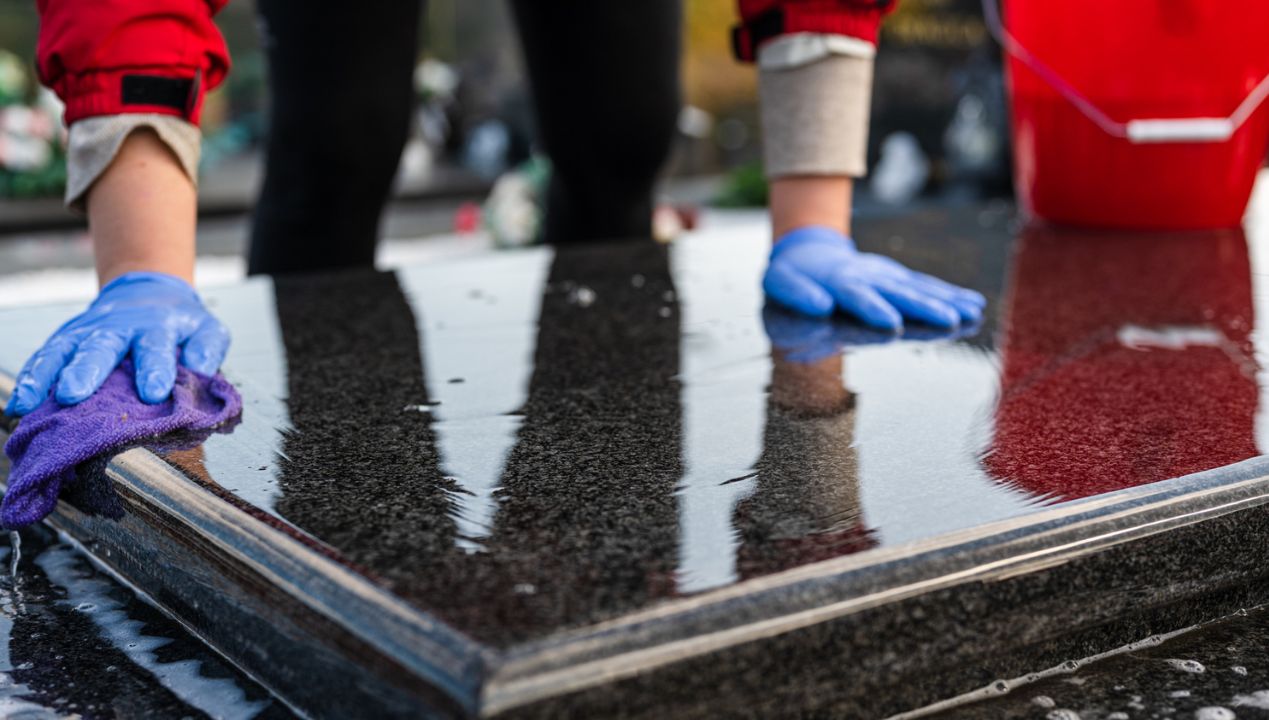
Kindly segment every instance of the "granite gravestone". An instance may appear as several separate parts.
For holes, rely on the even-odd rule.
[[[798,709],[873,716],[910,710],[1048,664],[1097,652],[1263,601],[1263,575],[1252,538],[1264,528],[1264,464],[1257,458],[1259,388],[1249,241],[1237,230],[1196,236],[1114,236],[1032,228],[1016,234],[1008,208],[973,206],[860,223],[861,238],[917,267],[981,289],[992,299],[986,324],[948,337],[918,327],[899,339],[874,334],[845,321],[808,321],[763,306],[757,283],[767,243],[759,216],[716,216],[713,228],[668,247],[642,242],[524,251],[395,271],[263,279],[205,293],[236,337],[225,371],[247,401],[240,427],[193,450],[119,455],[107,474],[128,514],[116,522],[64,503],[53,521],[173,615],[306,715],[661,715]],[[0,366],[12,371],[69,308],[5,313]]]

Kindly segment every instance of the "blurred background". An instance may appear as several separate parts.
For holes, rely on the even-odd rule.
[[[403,154],[393,203],[386,219],[385,264],[490,246],[530,243],[534,221],[524,218],[524,199],[546,172],[535,155],[531,108],[514,27],[504,0],[431,0],[427,6],[415,76],[417,101],[411,139]],[[917,203],[1009,194],[1008,134],[1000,54],[984,26],[980,0],[905,0],[884,25],[877,62],[869,152],[872,173],[857,189],[857,213],[897,211]],[[81,219],[63,209],[60,198],[65,180],[63,137],[58,100],[36,82],[33,62],[38,23],[34,0],[0,0],[0,277],[0,305],[92,294],[79,288],[92,261]],[[669,235],[692,225],[701,206],[760,207],[766,203],[766,185],[761,173],[755,70],[732,59],[729,30],[735,20],[734,0],[684,0],[683,106],[677,146],[666,173],[657,233]],[[261,144],[269,113],[266,72],[252,0],[234,0],[217,16],[235,64],[227,82],[208,97],[203,116],[204,148],[200,172],[200,283],[239,276],[246,223],[261,172]]]

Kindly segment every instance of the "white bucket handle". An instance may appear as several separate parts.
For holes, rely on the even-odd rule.
[[[1003,26],[996,0],[982,0],[985,21],[991,34],[1003,48],[1033,71],[1091,121],[1107,133],[1136,144],[1179,142],[1225,142],[1250,117],[1269,95],[1269,75],[1262,79],[1229,117],[1221,118],[1140,119],[1120,122],[1114,120],[1054,71],[1033,55]]]

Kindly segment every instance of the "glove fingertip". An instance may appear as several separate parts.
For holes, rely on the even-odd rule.
[[[62,405],[75,405],[90,397],[97,389],[101,383],[93,375],[95,374],[92,368],[68,366],[61,374],[57,381],[54,397],[57,402]]]
[[[155,404],[165,401],[171,394],[175,381],[175,370],[173,366],[167,366],[154,369],[138,370],[135,377],[138,394],[142,401],[148,404]]]
[[[981,320],[982,316],[982,308],[978,306],[960,303],[955,306],[957,311],[963,324],[972,324]]]
[[[790,307],[800,313],[811,317],[820,318],[827,318],[833,313],[833,304],[831,298],[827,297],[813,297],[799,298],[797,303],[790,303]]]
[[[961,323],[961,316],[959,312],[950,306],[944,306],[942,307],[932,308],[926,320],[937,327],[951,330],[959,327]]]
[[[858,314],[865,324],[878,329],[898,332],[902,330],[904,326],[902,316],[894,307],[871,306],[859,309]]]
[[[187,350],[182,353],[181,364],[191,371],[204,376],[212,376],[218,370],[221,360],[210,355],[204,352],[191,352]]]
[[[172,385],[156,381],[150,380],[139,385],[138,389],[138,393],[142,401],[148,404],[157,404],[167,400],[172,391]]]
[[[767,295],[782,305],[801,314],[821,318],[831,316],[834,306],[833,298],[827,291],[807,279],[773,266],[764,279],[763,287]]]
[[[91,395],[91,392],[85,392],[81,389],[60,382],[54,394],[55,400],[61,405],[66,406],[75,405],[81,402]]]

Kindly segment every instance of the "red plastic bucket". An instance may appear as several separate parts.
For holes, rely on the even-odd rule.
[[[1228,227],[1240,224],[1269,136],[1269,0],[1005,0],[1006,23],[1001,27],[994,0],[983,0],[987,19],[1007,54],[1007,78],[1010,91],[1016,189],[1021,202],[1034,216],[1058,223],[1122,229],[1173,230]]]

